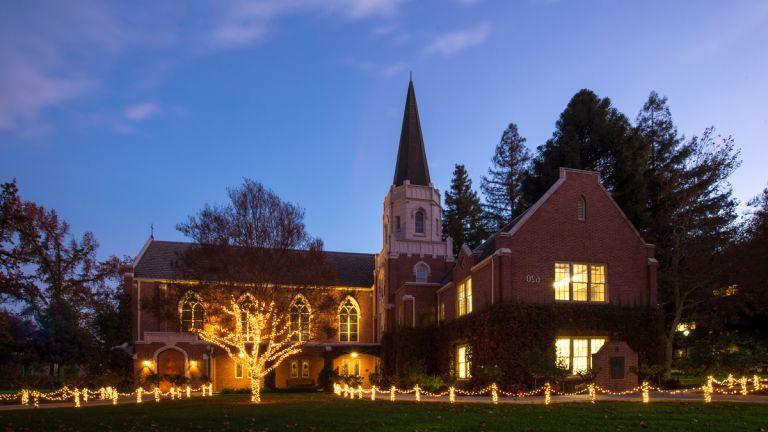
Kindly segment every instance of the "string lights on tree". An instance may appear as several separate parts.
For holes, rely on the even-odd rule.
[[[265,376],[276,368],[288,357],[300,352],[304,344],[299,337],[292,337],[301,330],[296,329],[292,330],[289,314],[277,307],[274,300],[259,300],[246,293],[248,308],[241,307],[243,298],[236,300],[233,296],[228,305],[220,308],[227,319],[221,319],[205,323],[202,329],[195,329],[200,339],[222,348],[233,361],[242,365],[251,381],[251,403],[261,403],[261,383]]]

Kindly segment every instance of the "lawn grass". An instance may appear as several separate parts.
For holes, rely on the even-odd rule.
[[[257,406],[247,403],[248,395],[227,395],[178,401],[110,406],[9,411],[0,411],[0,431],[186,431],[332,431],[336,432],[353,431],[566,431],[575,430],[579,432],[648,430],[679,431],[731,431],[735,430],[758,431],[768,429],[768,405],[740,403],[704,403],[656,402],[648,404],[633,402],[609,402],[541,405],[477,404],[460,404],[346,400],[323,394],[265,394],[263,403]]]

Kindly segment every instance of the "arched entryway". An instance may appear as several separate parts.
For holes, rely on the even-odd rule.
[[[186,376],[186,354],[180,350],[172,348],[168,348],[157,353],[156,358],[157,372],[162,379],[161,386],[161,391],[166,392],[170,387],[170,382],[165,378],[179,375],[182,376]]]

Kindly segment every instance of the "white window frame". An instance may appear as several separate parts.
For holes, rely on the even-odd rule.
[[[562,261],[556,261],[554,265],[553,292],[556,302],[601,303],[608,303],[608,296],[607,265],[603,263],[569,262]],[[579,265],[586,266],[586,274],[587,278],[586,285],[586,299],[583,300],[574,298],[574,266]],[[557,281],[557,272],[558,266],[567,265],[569,270],[567,278],[568,288],[568,294],[567,298],[558,298],[559,291],[562,286],[558,287],[558,283],[563,283]],[[593,268],[597,268],[602,267],[603,273],[602,292],[602,300],[593,300],[594,289],[599,284],[593,281]]]
[[[556,360],[559,362],[562,358],[567,356],[561,354],[559,344],[564,341],[568,342],[562,345],[567,345],[568,354],[567,355],[568,358],[566,363],[570,374],[574,375],[578,373],[592,368],[592,355],[596,353],[603,345],[609,341],[608,336],[562,336],[556,338],[555,342],[556,354]],[[586,368],[582,370],[575,370],[575,342],[581,343],[586,342],[587,347],[586,364]]]

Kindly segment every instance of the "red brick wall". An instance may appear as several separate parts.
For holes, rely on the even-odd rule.
[[[595,380],[596,385],[612,391],[622,391],[634,388],[638,385],[638,376],[630,371],[638,366],[638,355],[625,342],[619,341],[609,341],[596,353],[592,355],[592,360],[593,368],[598,371]],[[611,357],[622,357],[624,361],[623,379],[612,379],[610,373],[611,373],[610,366]]]
[[[656,283],[651,281],[648,266],[649,247],[639,237],[609,196],[600,185],[596,174],[583,172],[567,171],[565,182],[551,194],[509,240],[512,264],[511,271],[512,283],[505,286],[504,298],[509,300],[546,303],[554,301],[554,265],[556,261],[592,263],[606,264],[607,291],[610,303],[618,305],[637,305],[647,303],[649,287]],[[577,202],[580,196],[584,196],[586,203],[586,221],[579,221],[577,217]]]

